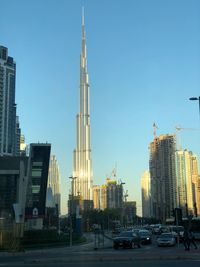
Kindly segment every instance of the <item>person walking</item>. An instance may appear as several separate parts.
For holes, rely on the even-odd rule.
[[[189,241],[190,243],[189,236],[189,232],[187,228],[185,228],[183,234],[183,242],[185,249],[186,250],[190,250],[190,244]]]
[[[190,250],[190,245],[193,244],[194,248],[197,249],[197,246],[195,242],[194,235],[191,229],[190,228],[188,236],[189,240],[189,246],[188,246]]]

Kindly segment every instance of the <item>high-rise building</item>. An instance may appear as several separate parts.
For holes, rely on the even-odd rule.
[[[167,134],[165,135],[161,135],[158,137],[155,136],[154,141],[150,143],[150,159],[149,164],[151,184],[151,216],[160,220],[164,222],[166,218],[170,218],[174,209],[177,205],[176,200],[177,200],[176,191],[176,186],[175,163],[175,159],[176,143],[175,136]]]
[[[106,180],[106,184],[105,184],[101,186],[95,186],[93,196],[94,196],[93,200],[94,202],[94,206],[100,207],[101,210],[103,210],[107,208],[112,209],[122,209],[123,207],[123,184],[121,183],[116,183],[118,182],[114,179],[107,178]]]
[[[101,187],[99,185],[95,185],[94,187],[93,185],[93,197],[94,209],[100,210],[101,208]]]
[[[150,179],[150,175],[149,171],[145,171],[141,178],[141,184],[142,202],[142,216],[147,218],[151,217],[151,186],[150,188],[151,183]]]
[[[56,158],[55,155],[52,155],[50,161],[49,169],[48,180],[48,188],[49,186],[52,190],[53,197],[54,203],[54,204],[58,206],[58,209],[60,215],[60,206],[61,200],[60,202],[61,197],[60,192],[60,175],[58,163]]]
[[[87,71],[87,66],[86,43],[86,39],[84,21],[84,14],[82,14],[82,43],[80,59],[80,110],[76,117],[77,121],[77,141],[76,148],[74,151],[73,177],[72,187],[72,191],[74,196],[81,196],[83,200],[87,202],[92,200],[92,175],[93,177],[92,168],[91,152],[90,135],[90,98],[89,77]]]
[[[196,213],[195,209],[197,209],[198,204],[199,206],[198,199],[198,162],[197,158],[191,151],[185,150],[178,150],[175,154],[176,163],[176,167],[177,199],[177,206],[182,209],[182,212],[183,216],[187,216],[191,214],[191,215]]]
[[[116,208],[122,208],[123,206],[123,187],[121,183],[119,185],[116,180],[113,180],[109,178],[106,179],[107,193],[107,208],[111,208],[109,209]]]
[[[19,121],[16,115],[15,92],[16,66],[13,57],[8,56],[8,50],[5,46],[0,46],[0,155],[18,156],[20,153],[20,134]]]
[[[25,142],[25,137],[22,133],[20,136],[20,154],[22,155],[26,155],[27,153],[26,148],[27,150],[27,146]]]
[[[135,218],[136,218],[137,209],[136,206],[136,201],[126,201],[128,202],[124,202],[124,215],[125,225],[131,225],[132,227]]]
[[[196,182],[196,203],[197,211],[197,215],[200,216],[200,176],[199,174]]]
[[[101,188],[101,193],[100,191],[101,195],[101,202],[100,203],[102,211],[103,210],[107,208],[107,185],[102,185]]]

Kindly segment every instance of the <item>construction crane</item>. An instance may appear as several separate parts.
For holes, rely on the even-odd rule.
[[[126,190],[124,195],[124,199],[125,203],[127,202],[128,192],[128,190]]]
[[[158,129],[157,125],[156,125],[154,121],[153,125],[154,131],[154,140],[156,137],[156,129]]]
[[[178,150],[181,150],[182,149],[180,139],[180,136],[178,139],[178,132],[180,132],[182,130],[194,130],[194,131],[199,129],[193,128],[186,128],[179,126],[175,126],[176,131],[175,135],[177,140],[177,144]],[[178,140],[179,138],[179,142],[180,144],[178,144]]]

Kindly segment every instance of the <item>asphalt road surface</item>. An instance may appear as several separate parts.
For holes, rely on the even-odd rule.
[[[36,267],[34,266],[41,267],[51,266],[62,267],[66,266],[69,267],[103,267],[107,266],[112,267],[123,267],[121,266],[130,267],[152,267],[150,266],[157,267],[169,267],[167,266],[174,267],[199,267],[200,265],[200,260],[169,260],[171,261],[165,260],[137,260],[133,261],[122,261],[114,262],[110,261],[106,262],[107,261],[99,262],[89,262],[83,263],[85,262],[79,263],[57,263],[56,265],[53,263],[42,263],[44,264],[38,263],[31,263],[33,264],[28,263],[28,264],[24,263],[23,265],[20,263],[11,263],[5,264],[7,263],[0,264],[0,266],[7,267],[7,266],[12,267],[19,267],[17,266],[24,267]]]

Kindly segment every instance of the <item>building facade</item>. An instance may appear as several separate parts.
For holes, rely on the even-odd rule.
[[[13,58],[8,55],[8,50],[6,47],[0,46],[0,156],[4,155],[17,156],[20,154],[20,134],[19,121],[16,115],[15,90],[16,70],[16,65]]]
[[[82,16],[82,40],[80,60],[80,110],[76,118],[77,120],[77,140],[76,149],[74,150],[73,169],[73,176],[74,178],[72,184],[72,191],[74,196],[79,196],[79,194],[84,201],[88,202],[88,200],[92,201],[92,175],[93,177],[92,168],[91,150],[90,133],[90,98],[89,77],[87,71],[87,64],[86,43],[86,39],[84,21],[84,13]]]
[[[185,218],[189,215],[193,215],[198,212],[199,207],[198,194],[199,194],[198,189],[198,162],[197,158],[191,151],[185,150],[178,150],[180,151],[176,151],[175,155],[176,163],[176,169],[177,191],[177,206],[182,209],[182,213]]]
[[[175,135],[165,134],[167,135],[160,135],[159,137],[155,137],[153,142],[150,143],[150,157],[149,166],[151,181],[150,185],[151,187],[151,217],[158,219],[163,222],[165,222],[167,218],[170,218],[174,209],[177,205],[176,201],[177,199],[176,183],[175,164],[175,160],[176,142]]]
[[[49,169],[48,178],[48,189],[49,187],[52,189],[53,201],[55,205],[57,205],[59,213],[60,214],[61,197],[60,190],[60,175],[58,163],[56,158],[55,155],[52,155],[50,159]]]
[[[151,184],[150,175],[149,171],[145,171],[141,178],[141,186],[142,204],[142,216],[146,218],[152,217],[151,216]]]
[[[25,195],[26,189],[27,171],[27,167],[28,157],[4,156],[0,158],[0,214],[0,219],[17,219],[14,213],[14,209],[13,205],[16,204],[20,205],[20,209],[21,219],[23,222],[24,216],[25,201],[26,197]]]
[[[26,210],[25,208],[26,225],[27,229],[41,229],[43,226],[43,222],[45,215],[46,200],[46,196],[48,176],[49,165],[51,145],[47,144],[37,143],[39,144],[30,144],[30,148],[28,166],[28,180],[26,196]]]
[[[136,201],[128,201],[124,202],[124,210],[123,208],[124,213],[124,217],[125,225],[127,225],[128,227],[128,225],[132,226],[134,223],[136,217],[137,211],[136,205]]]
[[[100,210],[101,208],[101,187],[99,185],[95,185],[94,187],[93,185],[93,197],[94,209]]]
[[[118,184],[116,180],[113,180],[109,178],[106,179],[107,193],[107,208],[112,209],[122,209],[123,205],[123,188],[122,184]]]

